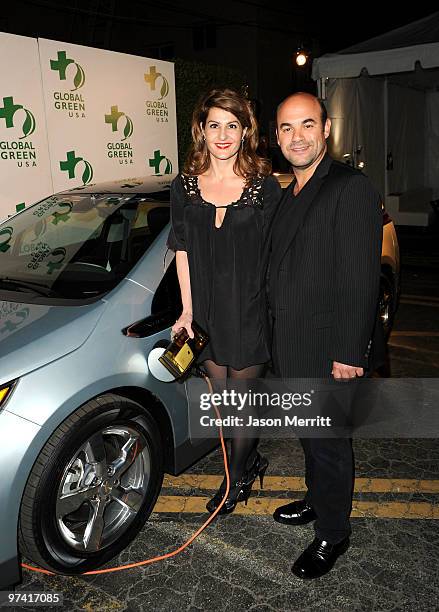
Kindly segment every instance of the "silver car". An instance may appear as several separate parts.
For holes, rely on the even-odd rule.
[[[218,444],[215,439],[192,439],[188,428],[188,387],[192,382],[163,384],[149,373],[147,359],[153,348],[169,341],[169,329],[182,310],[174,256],[167,252],[166,241],[169,228],[169,187],[172,176],[114,182],[78,188],[46,198],[0,224],[0,466],[0,589],[20,581],[20,554],[50,571],[73,575],[92,570],[118,554],[133,539],[147,521],[161,489],[164,471],[177,476]],[[128,327],[137,332],[138,338],[126,332]]]
[[[167,254],[166,240],[169,229],[169,186],[172,176],[93,185],[54,195],[22,211],[0,224],[0,466],[0,587],[12,585],[20,580],[20,554],[50,571],[71,574],[92,570],[116,555],[134,538],[149,517],[160,491],[164,472],[177,475],[215,446],[215,440],[190,440],[185,385],[160,383],[148,373],[147,354],[159,342],[169,341],[169,329],[182,310],[173,253]],[[137,322],[140,338],[126,334],[126,328]]]

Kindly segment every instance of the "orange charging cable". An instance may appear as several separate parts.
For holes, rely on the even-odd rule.
[[[201,527],[183,544],[177,549],[168,553],[138,562],[110,568],[85,572],[79,575],[94,575],[126,570],[154,563],[177,555],[189,546],[206,528],[214,519],[220,511],[225,502],[230,490],[230,478],[227,454],[221,424],[219,427],[219,434],[222,448],[226,479],[226,490],[223,498],[217,509],[213,512]],[[31,566],[25,563],[21,563],[22,567],[28,570],[48,575],[59,575],[51,571]],[[210,380],[205,374],[204,377],[209,388],[210,393],[213,394],[213,388]],[[221,418],[218,408],[214,405],[215,411],[218,419]]]

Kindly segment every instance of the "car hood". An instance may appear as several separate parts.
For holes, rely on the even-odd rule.
[[[10,381],[30,372],[75,350],[83,344],[92,332],[104,310],[106,303],[101,301],[81,306],[53,306],[5,301],[0,301],[0,384]]]

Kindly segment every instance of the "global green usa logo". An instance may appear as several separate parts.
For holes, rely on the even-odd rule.
[[[3,97],[3,105],[0,109],[0,119],[4,119],[6,128],[10,128],[19,127],[22,133],[19,137],[20,140],[26,138],[34,132],[36,125],[35,118],[32,112],[21,104],[15,103],[12,96]]]
[[[165,174],[172,174],[172,164],[171,160],[164,155],[162,155],[160,150],[154,150],[153,157],[149,159],[149,166],[154,168],[154,174],[159,176]]]
[[[119,110],[118,106],[116,105],[110,107],[110,113],[105,115],[105,123],[111,125],[112,129],[112,133],[118,133],[119,128],[123,127],[122,131],[123,137],[120,141],[107,142],[107,156],[111,159],[117,159],[120,164],[133,164],[133,153],[131,143],[126,140],[133,135],[133,123],[130,117],[125,113]]]
[[[37,152],[32,141],[28,137],[35,132],[36,125],[35,118],[32,112],[22,104],[15,100],[13,96],[7,96],[3,98],[3,105],[0,104],[0,128],[4,127],[8,130],[12,129],[12,133],[8,133],[11,139],[0,140],[0,159],[16,162],[18,167],[37,167]]]
[[[81,178],[83,185],[90,183],[93,177],[93,169],[91,164],[86,160],[82,157],[76,156],[75,150],[71,150],[66,153],[66,160],[59,162],[60,170],[68,173],[68,178],[71,179],[76,178],[76,171],[78,166],[82,169],[82,173]]]
[[[105,123],[112,125],[112,132],[117,132],[119,128],[119,119],[124,118],[120,123],[124,122],[123,135],[122,141],[123,141],[130,137],[133,133],[133,123],[130,117],[123,112],[119,110],[117,105],[110,107],[110,114],[105,114]]]
[[[169,95],[169,83],[165,76],[159,72],[157,72],[156,66],[151,66],[149,72],[144,74],[144,80],[148,85],[151,92],[154,92],[154,99],[147,100],[145,101],[146,109],[146,115],[154,119],[159,123],[168,123],[168,119],[169,113],[167,103],[164,99]]]
[[[165,76],[161,73],[157,71],[156,66],[151,66],[148,73],[144,73],[144,79],[147,84],[152,92],[158,91],[160,96],[158,100],[162,100],[169,95],[169,83]]]
[[[73,83],[74,87],[69,91],[75,91],[83,86],[85,82],[85,72],[81,65],[72,58],[67,57],[67,52],[63,50],[64,51],[58,51],[57,55],[57,59],[50,59],[50,66],[51,70],[58,72],[60,81],[67,81],[67,69],[69,65],[73,64],[75,68],[75,74],[73,78]],[[69,70],[69,75],[74,73]]]

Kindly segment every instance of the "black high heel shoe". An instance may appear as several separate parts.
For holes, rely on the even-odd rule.
[[[257,453],[253,464],[247,471],[248,479],[247,481],[250,486],[251,487],[258,476],[259,476],[260,488],[263,489],[263,482],[265,474],[269,464],[268,460],[264,457]]]
[[[266,458],[257,453],[252,466],[246,470],[240,480],[235,481],[230,483],[230,491],[221,509],[218,514],[228,514],[233,512],[239,502],[244,501],[246,506],[250,496],[252,487],[255,480],[259,476],[261,490],[263,487],[263,481],[265,473],[269,463]],[[220,488],[211,500],[205,505],[207,509],[211,514],[217,509],[224,497],[226,489],[226,479],[224,478]]]

